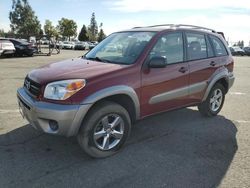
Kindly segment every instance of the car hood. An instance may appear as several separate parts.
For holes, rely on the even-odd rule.
[[[28,77],[34,81],[41,84],[45,84],[54,81],[72,79],[89,79],[98,76],[127,67],[129,65],[121,65],[108,63],[98,62],[81,58],[73,58],[75,59],[71,59],[53,63],[49,64],[33,70],[28,74]]]

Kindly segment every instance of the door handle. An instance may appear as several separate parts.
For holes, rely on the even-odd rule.
[[[217,64],[213,61],[211,61],[210,65],[213,66],[215,66]]]
[[[186,67],[181,67],[179,70],[179,72],[184,73],[188,70]]]

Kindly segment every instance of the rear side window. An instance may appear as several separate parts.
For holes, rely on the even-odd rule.
[[[211,43],[208,37],[209,36],[206,36],[207,48],[207,53],[209,58],[212,57],[214,57],[215,56],[213,50]]]
[[[166,58],[167,60],[167,64],[172,64],[174,63],[183,62],[184,55],[183,44],[183,40],[182,33],[170,33],[172,34],[167,34],[162,36],[157,42],[153,49],[152,49],[150,53],[150,57],[157,56],[161,56]]]
[[[214,36],[212,36],[210,35],[211,40],[213,45],[216,56],[223,56],[227,55],[227,51],[224,45],[220,39]]]
[[[207,47],[205,37],[203,34],[191,33],[186,33],[187,41],[187,50],[188,60],[195,60],[207,58]]]

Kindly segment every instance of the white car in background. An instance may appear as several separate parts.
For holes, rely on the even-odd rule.
[[[65,49],[74,49],[75,45],[73,42],[68,41],[64,41],[62,45],[62,48]]]
[[[7,39],[1,38],[0,41],[0,56],[9,55],[10,55],[14,54],[16,50],[13,43],[11,42]]]
[[[76,42],[74,48],[76,50],[89,50],[89,44],[86,42]]]

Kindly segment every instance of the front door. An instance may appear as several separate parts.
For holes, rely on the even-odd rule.
[[[144,117],[156,113],[184,106],[189,103],[188,98],[188,91],[189,73],[188,64],[184,61],[184,57],[183,36],[182,32],[170,32],[172,33],[167,33],[161,36],[149,54],[146,62],[149,62],[152,57],[157,57],[161,56],[166,58],[167,62],[167,66],[163,68],[147,68],[143,69],[142,74],[141,105],[141,113],[142,117]]]

